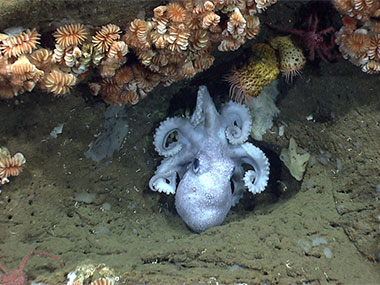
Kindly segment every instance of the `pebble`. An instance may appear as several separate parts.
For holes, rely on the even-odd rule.
[[[332,252],[330,248],[324,248],[323,252],[326,257],[327,258],[329,259],[333,257],[333,256]]]

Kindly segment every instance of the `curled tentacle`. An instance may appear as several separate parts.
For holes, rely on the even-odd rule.
[[[183,142],[180,138],[176,141],[170,142],[168,140],[172,133],[177,132],[179,137],[181,135],[180,129],[189,123],[187,119],[183,118],[173,117],[175,118],[168,118],[160,124],[159,129],[158,127],[154,136],[154,140],[155,150],[161,155],[166,157],[173,156],[179,152],[180,152],[183,147]]]
[[[193,157],[191,153],[186,153],[182,152],[174,156],[165,158],[157,168],[154,176],[150,179],[149,184],[150,190],[160,192],[167,194],[175,194],[177,186],[177,176],[181,179],[187,169],[187,165],[192,161]]]
[[[166,194],[175,194],[176,190],[176,172],[174,171],[170,171],[166,173],[160,173],[155,175],[151,178],[149,182],[149,186],[152,191],[162,192]]]
[[[247,140],[251,130],[252,119],[249,111],[247,107],[231,101],[224,105],[221,111],[222,119],[228,123],[226,127],[225,132],[226,137],[231,144],[243,144]]]
[[[261,193],[267,185],[269,177],[269,162],[267,158],[263,152],[258,148],[254,146],[250,143],[243,143],[242,146],[248,156],[242,157],[242,161],[249,164],[253,166],[254,170],[250,170],[246,171],[243,179],[245,184],[249,191],[255,194]]]

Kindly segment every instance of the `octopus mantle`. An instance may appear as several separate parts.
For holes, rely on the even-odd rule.
[[[245,189],[255,194],[263,191],[266,187],[269,175],[269,163],[264,153],[258,148],[247,141],[251,127],[251,116],[246,106],[231,102],[224,104],[219,115],[206,87],[201,85],[198,91],[196,107],[191,119],[180,117],[168,118],[157,128],[154,140],[155,150],[165,158],[158,167],[154,176],[150,179],[149,184],[151,190],[175,195],[175,201],[177,212],[191,229],[196,232],[200,232],[221,224],[232,206],[236,204],[242,196]],[[173,133],[177,133],[177,140],[169,143],[169,138]],[[242,164],[252,166],[250,170],[244,171]],[[176,179],[178,175],[180,179],[178,186]],[[233,184],[231,188],[231,180]]]

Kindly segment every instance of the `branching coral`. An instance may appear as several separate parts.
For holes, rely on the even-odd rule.
[[[186,78],[190,78],[211,66],[214,59],[210,53],[217,48],[221,51],[235,51],[248,39],[254,38],[259,31],[260,22],[256,14],[260,13],[277,0],[184,0],[156,7],[151,20],[136,19],[129,23],[124,34],[120,27],[113,24],[106,25],[96,31],[82,24],[71,24],[60,27],[53,33],[56,43],[53,51],[43,48],[36,49],[40,35],[34,30],[26,30],[16,36],[3,38],[0,44],[1,57],[0,62],[0,97],[9,98],[26,91],[30,91],[35,87],[59,95],[67,94],[72,87],[85,77],[91,68],[97,68],[102,78],[100,83],[92,82],[89,89],[95,94],[101,94],[105,102],[115,105],[134,104],[144,97],[158,84],[167,86],[176,81]],[[9,74],[8,70],[15,61],[24,54],[28,54],[21,60],[28,66],[21,69],[26,74]]]
[[[345,59],[349,60],[354,64],[361,67],[363,72],[372,73],[380,73],[380,24],[378,20],[380,16],[380,1],[364,0],[334,0],[334,4],[338,11],[345,15],[343,18],[343,25],[340,30],[336,34],[336,42],[339,46],[339,49]]]

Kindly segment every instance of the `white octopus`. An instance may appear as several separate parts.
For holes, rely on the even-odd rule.
[[[245,106],[230,101],[223,106],[219,115],[206,87],[201,85],[198,91],[196,107],[191,119],[180,117],[168,118],[157,128],[154,140],[155,150],[165,158],[158,167],[154,175],[149,182],[151,190],[175,195],[175,201],[177,212],[191,229],[196,232],[202,232],[223,222],[231,207],[237,204],[246,189],[254,194],[261,193],[267,185],[269,174],[269,161],[263,152],[252,144],[247,142],[251,127],[251,115]],[[168,138],[173,133],[177,133],[177,141],[168,143]],[[253,167],[245,172],[243,164]],[[178,186],[176,179],[178,175],[180,179]]]

